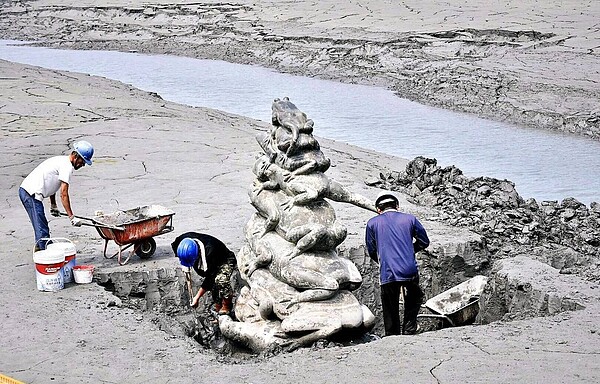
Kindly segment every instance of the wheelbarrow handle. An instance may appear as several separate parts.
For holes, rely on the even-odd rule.
[[[95,219],[83,216],[75,215],[72,216],[74,217],[85,220],[91,221],[93,223],[81,222],[82,226],[88,226],[98,228],[96,227],[101,227],[113,229],[118,230],[124,230],[124,228],[122,227],[105,225],[100,223],[96,224]],[[64,212],[59,212],[59,215],[64,216],[69,216]]]
[[[94,219],[82,216],[77,215],[73,215],[73,217],[75,217],[81,219],[92,221],[94,221]],[[68,216],[68,214],[64,212],[59,212],[59,215],[64,216]]]

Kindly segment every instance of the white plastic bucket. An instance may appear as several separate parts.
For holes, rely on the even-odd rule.
[[[76,248],[74,244],[69,240],[65,238],[51,238],[52,243],[47,245],[46,249],[57,249],[64,253],[65,259],[65,263],[62,270],[65,284],[73,282],[73,273],[72,269],[76,264]]]
[[[93,265],[76,265],[73,270],[74,281],[79,284],[86,284],[92,282],[94,267]]]
[[[33,253],[33,260],[35,264],[37,285],[38,290],[43,291],[57,291],[64,288],[64,279],[62,269],[65,260],[63,251],[57,248],[53,249],[41,250]]]

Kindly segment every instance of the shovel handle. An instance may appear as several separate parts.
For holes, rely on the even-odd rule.
[[[193,301],[194,296],[193,291],[192,284],[191,273],[189,272],[184,272],[186,279],[186,284],[189,296],[190,304],[191,305]]]

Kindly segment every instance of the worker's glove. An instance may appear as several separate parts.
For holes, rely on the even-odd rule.
[[[50,212],[52,216],[59,217],[60,215],[60,211],[59,211],[57,206],[55,205],[51,205]]]
[[[78,218],[72,216],[71,221],[72,226],[79,227],[82,225],[82,220]]]

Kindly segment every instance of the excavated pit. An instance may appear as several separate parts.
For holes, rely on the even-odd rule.
[[[462,325],[474,325],[552,315],[562,312],[583,309],[590,298],[599,294],[598,286],[574,275],[561,273],[558,269],[524,255],[492,261],[484,240],[457,243],[454,247],[433,247],[426,255],[420,255],[421,267],[421,283],[428,299],[454,286],[468,278],[468,271],[477,271],[479,275],[489,276],[483,294],[479,298],[478,315],[473,321]],[[173,267],[150,270],[126,271],[108,268],[100,269],[95,276],[95,281],[106,289],[113,292],[119,300],[108,305],[125,306],[154,317],[154,322],[159,323],[165,332],[171,334],[183,334],[196,340],[200,345],[225,359],[239,360],[257,357],[255,353],[222,337],[219,330],[217,316],[209,300],[203,300],[198,310],[190,309],[184,273],[174,263]],[[365,250],[361,247],[340,253],[355,262],[363,276],[363,286],[354,292],[359,301],[373,310],[379,321],[370,334],[359,334],[341,339],[335,337],[315,343],[312,348],[322,348],[368,342],[383,336],[377,269],[364,255]],[[419,318],[420,332],[434,331],[451,326],[447,321],[440,319]],[[281,351],[272,350],[261,353],[258,357],[266,357]],[[242,282],[237,280],[238,291]],[[201,281],[193,281],[196,287]]]
[[[588,208],[573,199],[565,199],[562,203],[525,201],[517,194],[512,183],[488,178],[467,179],[456,167],[439,168],[434,159],[417,158],[407,165],[406,171],[381,176],[373,185],[404,192],[417,204],[438,210],[438,216],[423,219],[433,241],[431,247],[417,255],[420,266],[420,284],[429,299],[476,276],[487,276],[487,282],[474,307],[478,315],[460,325],[471,325],[555,315],[562,312],[583,309],[599,296],[598,277],[599,264],[597,259],[600,221],[600,207],[595,202]],[[190,309],[184,274],[173,260],[169,249],[163,249],[159,255],[169,259],[168,267],[150,268],[143,263],[127,270],[120,268],[99,268],[94,279],[117,296],[123,305],[154,315],[166,333],[182,333],[195,339],[198,343],[222,356],[246,357],[256,355],[221,337],[216,314],[207,299],[198,310]],[[377,266],[367,257],[363,246],[347,248],[340,246],[338,254],[354,262],[363,278],[363,284],[353,293],[360,302],[372,310],[378,321],[369,334],[354,335],[343,340],[333,338],[315,343],[314,347],[367,342],[383,335]],[[432,331],[452,326],[446,319],[419,318],[420,332]],[[237,292],[241,288],[242,280],[236,280]],[[263,355],[278,352],[266,351]],[[197,287],[201,281],[194,281]]]
[[[256,354],[222,337],[218,325],[218,317],[212,306],[210,299],[202,301],[200,307],[194,310],[189,307],[189,298],[186,288],[185,275],[174,263],[173,267],[150,270],[126,271],[121,268],[102,268],[95,274],[95,281],[106,289],[112,292],[119,300],[108,305],[125,306],[154,317],[164,331],[171,334],[184,334],[195,339],[203,347],[220,355],[240,359],[247,358]],[[363,286],[354,292],[360,302],[370,307],[378,318],[378,323],[371,333],[351,335],[343,338],[333,338],[317,342],[312,346],[317,348],[362,343],[377,339],[383,335],[379,296],[379,287],[376,266],[371,264],[364,256],[364,249],[358,248],[345,253],[345,257],[350,257],[357,265],[363,276]],[[443,290],[446,286],[439,286],[437,282],[453,282],[457,280],[454,272],[443,268],[443,273],[424,266],[422,274],[427,297],[431,297],[439,290]],[[453,255],[454,264],[463,266],[476,259],[474,253],[482,253],[481,248],[475,252],[473,245],[463,244],[456,247],[454,251],[463,250],[463,256]],[[428,331],[442,328],[448,325],[438,320],[420,319],[421,331]],[[494,307],[489,313],[498,313],[503,309],[497,300],[488,300]],[[260,356],[267,356],[280,351],[264,351]],[[450,248],[436,250],[442,253],[449,253]],[[457,263],[455,258],[463,258],[463,262]],[[201,281],[194,281],[194,286],[198,286]],[[242,283],[238,279],[237,288]]]

